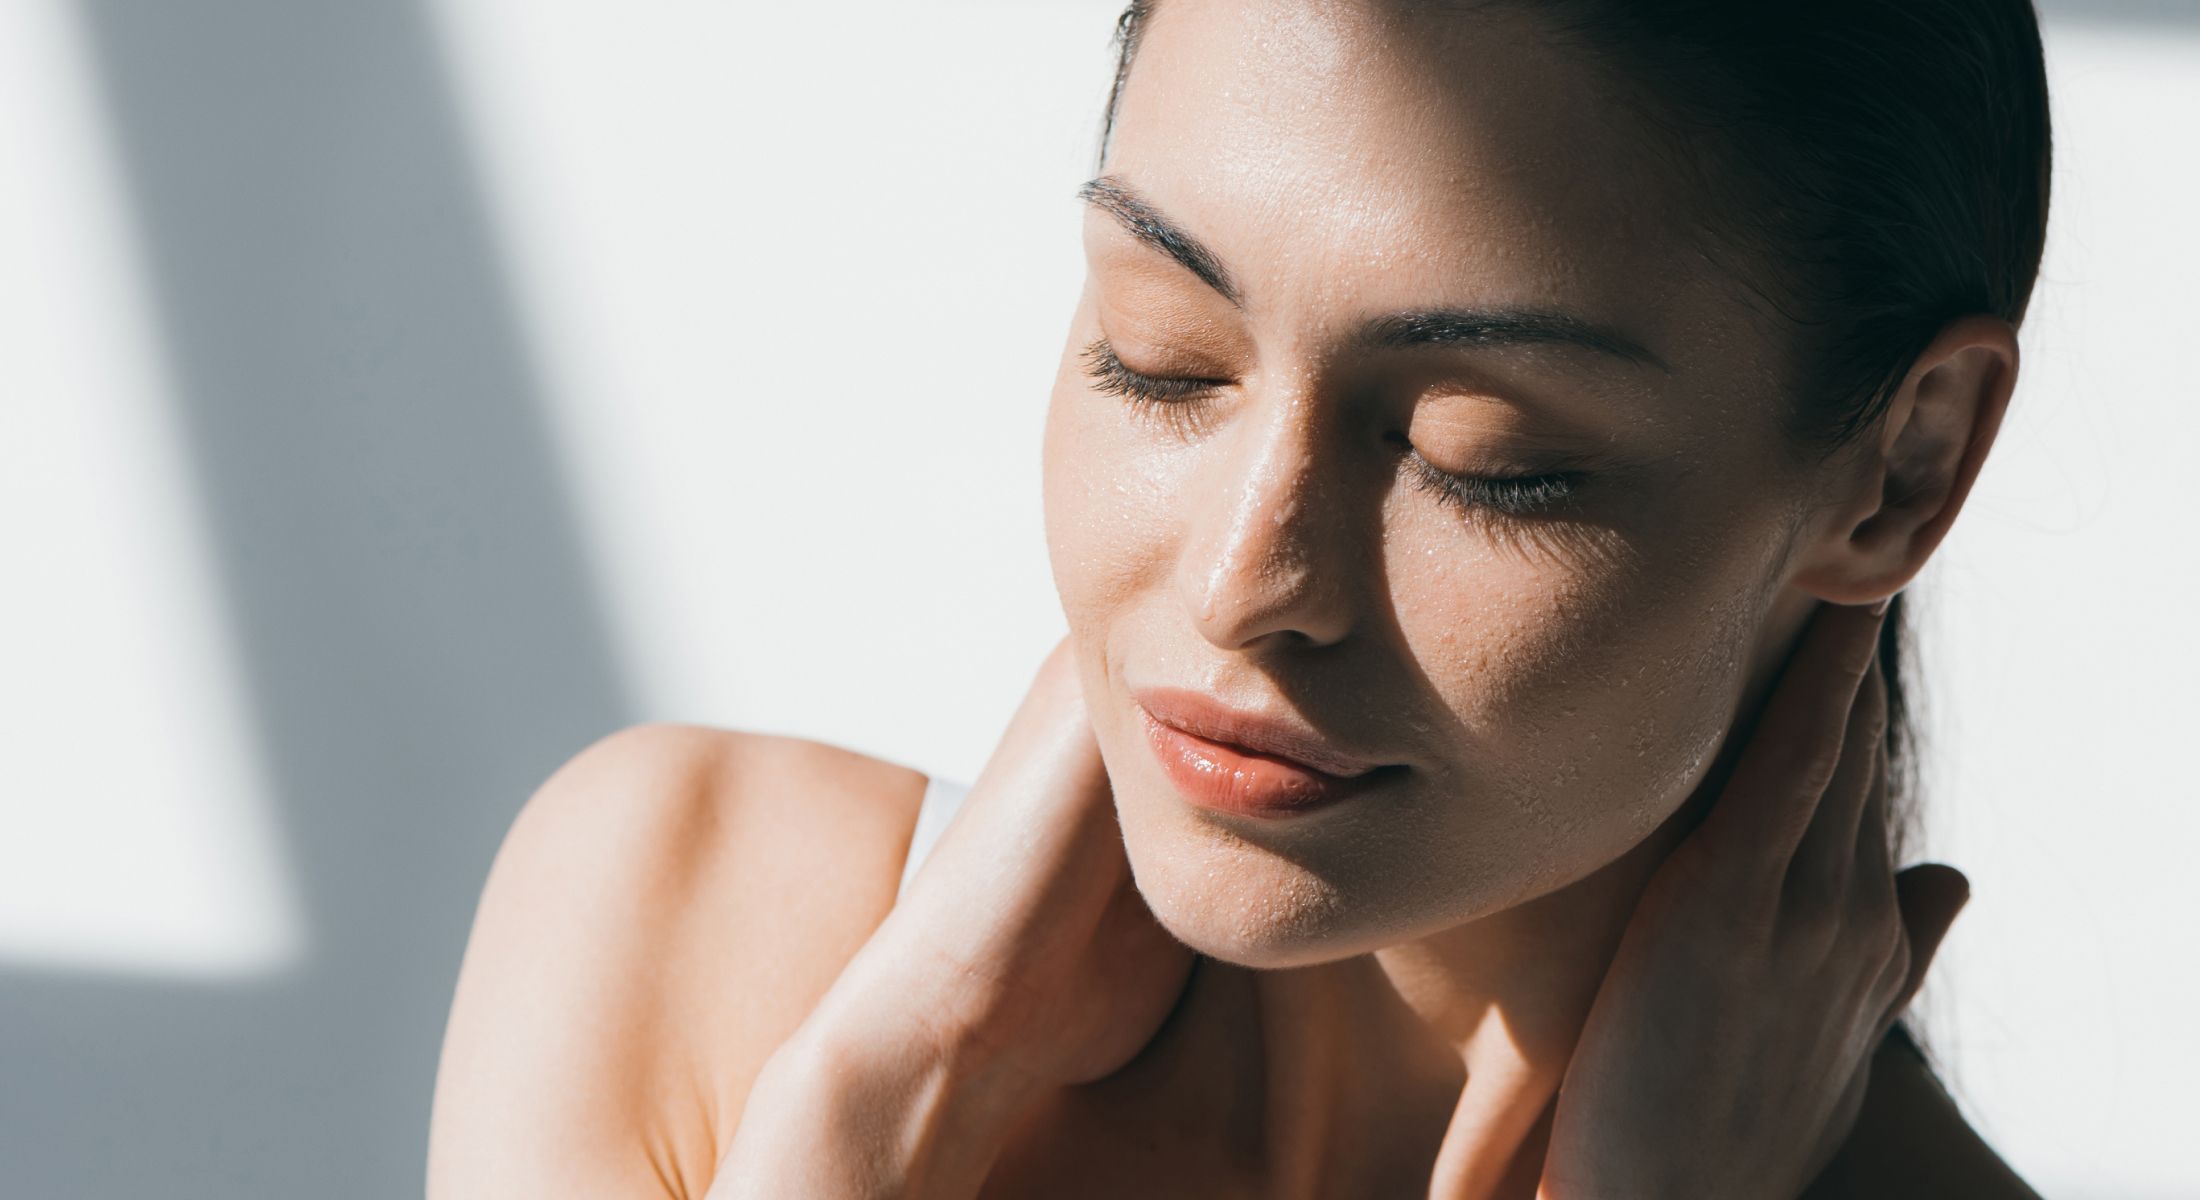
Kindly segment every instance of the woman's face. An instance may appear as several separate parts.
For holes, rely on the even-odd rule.
[[[1502,13],[1463,17],[1426,3],[1166,0],[1148,29],[1123,97],[1110,159],[1085,220],[1089,272],[1051,401],[1044,452],[1050,556],[1138,885],[1162,924],[1203,954],[1252,966],[1294,966],[1369,951],[1523,903],[1609,865],[1670,817],[1709,770],[1747,689],[1776,662],[1784,614],[1798,605],[1785,571],[1821,484],[1779,440],[1778,341],[1756,321],[1742,291],[1695,252],[1683,184],[1594,66]],[[1343,754],[1396,767],[1350,801],[1281,820],[1224,815],[1187,802],[1151,751],[1133,694],[1155,686],[1193,689],[1226,706],[1292,713]],[[1125,394],[1167,380],[1150,405]]]

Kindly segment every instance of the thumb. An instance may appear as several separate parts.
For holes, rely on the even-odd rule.
[[[1899,906],[1911,950],[1907,976],[1889,1014],[1898,1016],[1916,995],[1949,928],[1968,901],[1971,892],[1967,877],[1953,866],[1937,863],[1924,863],[1899,872],[1895,879]]]

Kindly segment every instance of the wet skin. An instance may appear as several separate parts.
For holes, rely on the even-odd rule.
[[[1480,1162],[1533,1156],[1532,1142],[1636,894],[1685,829],[1816,600],[1854,603],[1901,587],[1932,546],[1867,546],[1856,531],[1878,505],[1888,466],[1866,454],[1819,459],[1785,437],[1789,339],[1705,242],[1695,196],[1610,76],[1514,14],[1442,15],[1428,5],[1184,0],[1163,5],[1147,31],[1083,225],[1089,276],[1065,343],[1045,440],[1047,534],[1056,578],[1137,885],[1166,929],[1205,956],[1183,1009],[1119,1086],[1078,1097],[1086,1121],[1112,1110],[1161,1127],[1249,1096],[1243,1146],[1388,1144],[1424,1169],[1439,1140],[1468,1144]],[[1342,751],[1399,768],[1378,792],[1289,821],[1231,820],[1186,805],[1150,755],[1130,693],[1156,683],[1300,715]]]

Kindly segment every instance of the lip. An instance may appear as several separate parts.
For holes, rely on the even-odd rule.
[[[1252,815],[1275,816],[1301,812],[1347,798],[1391,774],[1381,765],[1331,749],[1315,733],[1289,719],[1225,707],[1197,692],[1170,688],[1153,688],[1134,691],[1141,722],[1161,766],[1187,798],[1204,807]]]

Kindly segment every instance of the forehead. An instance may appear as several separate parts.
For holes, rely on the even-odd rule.
[[[1471,11],[1426,0],[1163,0],[1147,30],[1121,100],[1108,166],[1210,246],[1245,282],[1249,311],[1264,299],[1301,304],[1311,292],[1356,310],[1450,302],[1565,306],[1653,331],[1709,304],[1680,178],[1604,67],[1547,39],[1523,16],[1504,8]]]

